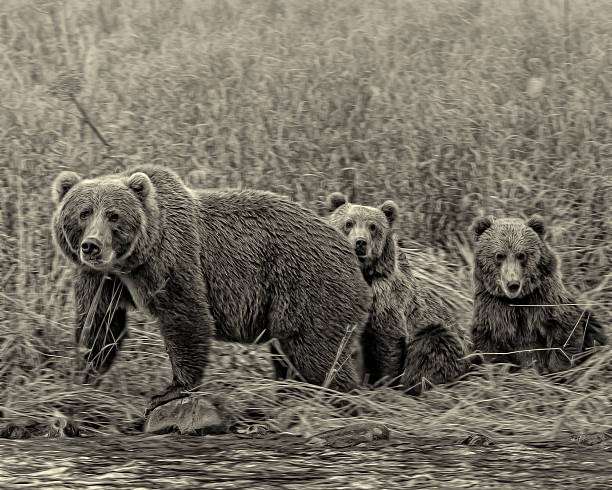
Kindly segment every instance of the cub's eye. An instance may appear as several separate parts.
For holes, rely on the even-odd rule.
[[[498,262],[502,262],[506,257],[506,255],[502,253],[497,253],[495,257]]]
[[[353,222],[351,221],[347,221],[345,224],[345,228],[347,231],[351,229],[353,226]]]
[[[370,231],[373,233],[375,233],[377,230],[377,228],[375,224],[371,224],[369,227]]]
[[[521,252],[516,254],[516,259],[521,262],[525,261],[526,259],[526,254]]]
[[[89,210],[85,210],[80,213],[80,219],[83,220],[87,219],[89,217],[90,213],[90,211]]]
[[[111,222],[117,222],[119,219],[119,215],[116,213],[110,213],[108,216],[108,220]]]

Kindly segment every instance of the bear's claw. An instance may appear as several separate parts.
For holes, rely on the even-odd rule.
[[[145,418],[156,408],[173,400],[189,396],[188,393],[184,392],[182,388],[177,386],[171,386],[163,393],[152,397],[148,404],[144,414]]]

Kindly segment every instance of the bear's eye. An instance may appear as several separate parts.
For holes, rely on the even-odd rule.
[[[375,224],[371,224],[369,227],[370,231],[373,233],[375,233],[377,230],[377,228]]]
[[[80,213],[80,219],[83,220],[87,219],[89,217],[90,213],[90,211],[89,210],[85,210]]]
[[[497,253],[495,257],[498,262],[502,262],[506,257],[506,255],[502,253]]]
[[[109,221],[112,222],[117,222],[119,219],[119,215],[116,213],[109,213],[108,218]]]
[[[349,220],[345,224],[345,228],[347,231],[351,229],[353,226],[353,222]]]
[[[522,252],[516,254],[516,259],[521,262],[525,261],[526,259],[526,254]]]

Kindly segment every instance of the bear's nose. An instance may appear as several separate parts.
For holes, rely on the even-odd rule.
[[[84,255],[90,258],[95,258],[100,254],[101,246],[101,242],[95,238],[91,237],[82,242],[81,249]]]
[[[518,292],[520,288],[520,283],[515,281],[511,282],[510,281],[507,285],[508,291],[513,294]]]
[[[358,255],[364,255],[366,251],[367,245],[367,241],[363,239],[357,239],[355,242],[355,250]]]

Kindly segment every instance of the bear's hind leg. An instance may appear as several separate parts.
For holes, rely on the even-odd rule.
[[[287,379],[289,372],[289,367],[287,364],[285,359],[283,359],[283,354],[277,347],[276,342],[278,342],[278,339],[274,339],[269,343],[270,352],[272,356],[272,361],[275,372],[275,379],[280,380]]]
[[[466,349],[458,335],[441,324],[431,324],[418,330],[412,340],[408,342],[405,359],[405,369],[401,379],[402,386],[410,394],[419,394],[428,386],[446,383],[456,379],[467,371],[468,362],[462,358],[466,356]]]
[[[336,343],[329,338],[321,338],[314,332],[308,332],[300,331],[300,333],[284,339],[279,339],[282,350],[305,381],[312,384],[323,385],[327,377],[331,377],[329,388],[344,392],[352,391],[358,384],[358,378],[352,357],[352,340],[345,345],[343,351],[337,356],[341,343],[339,339]]]

